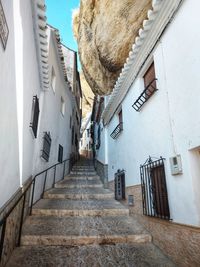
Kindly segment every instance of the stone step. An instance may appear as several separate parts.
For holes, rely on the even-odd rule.
[[[83,175],[77,176],[73,174],[72,174],[65,176],[64,180],[65,179],[72,180],[88,180],[93,181],[91,180],[96,181],[98,181],[96,180],[100,181],[100,177],[97,175],[90,176],[86,175]]]
[[[94,180],[87,180],[75,179],[77,180],[69,179],[65,179],[59,182],[54,185],[55,188],[102,188],[103,186],[102,182],[98,179]]]
[[[114,193],[107,189],[101,188],[55,188],[49,190],[44,193],[44,198],[57,199],[113,199],[114,197]]]
[[[83,170],[81,169],[86,170],[95,170],[94,166],[74,166],[73,165],[72,170],[74,169],[75,170]]]
[[[112,216],[129,215],[129,211],[128,208],[126,208],[120,203],[112,199],[102,200],[82,200],[52,199],[40,199],[33,207],[32,214],[35,215],[43,215],[48,216],[46,215],[52,216],[50,215],[59,216]]]
[[[96,171],[85,171],[81,170],[83,171],[71,171],[70,173],[71,175],[84,176],[92,176],[97,175]]]
[[[59,245],[68,246],[78,245],[101,244],[133,243],[146,243],[151,242],[151,235],[140,225],[132,218],[124,216],[114,217],[66,217],[44,216],[29,216],[23,228],[21,243],[23,245],[50,245],[61,246]]]
[[[78,266],[85,267],[106,267],[111,266],[126,267],[130,266],[145,267],[175,267],[175,265],[165,256],[162,253],[158,248],[151,243],[145,244],[128,244],[106,245],[99,245],[77,246],[73,247],[59,246],[22,246],[17,248],[13,253],[6,267],[37,267],[35,266],[45,267],[49,266],[53,267],[57,266],[62,267],[74,267]]]

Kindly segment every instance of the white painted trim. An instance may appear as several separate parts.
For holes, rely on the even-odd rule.
[[[135,38],[135,43],[134,43],[124,66],[115,84],[113,91],[106,107],[102,115],[102,118],[104,122],[104,125],[108,124],[112,118],[116,110],[122,102],[124,98],[128,92],[131,86],[137,77],[145,61],[149,56],[157,42],[161,36],[164,30],[175,14],[183,0],[153,0],[152,2],[153,10],[148,10],[148,20],[143,20],[143,29],[139,29],[139,36]]]

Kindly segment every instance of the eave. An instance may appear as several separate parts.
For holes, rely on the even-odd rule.
[[[122,102],[138,75],[144,63],[148,58],[167,26],[171,21],[183,0],[152,0],[152,10],[148,10],[148,19],[143,21],[143,28],[140,29],[138,34],[133,45],[125,64],[117,80],[108,103],[105,108],[102,117],[105,126],[109,123],[116,111],[119,106]]]

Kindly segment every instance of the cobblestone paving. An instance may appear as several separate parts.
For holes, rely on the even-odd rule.
[[[173,263],[172,263],[162,254],[158,248],[151,244],[137,245],[118,244],[116,245],[96,245],[73,247],[65,247],[43,246],[39,247],[33,246],[29,246],[16,249],[12,258],[6,267],[120,267],[150,267],[148,266],[157,267],[174,267]]]
[[[27,218],[22,231],[21,247],[16,249],[7,265],[7,267],[71,267],[104,267],[119,266],[140,267],[153,266],[170,267],[174,266],[172,262],[159,251],[151,242],[151,237],[147,231],[133,218],[129,217],[129,210],[118,202],[114,200],[114,195],[108,190],[100,187],[96,189],[95,185],[101,185],[99,177],[96,175],[91,161],[83,161],[73,167],[73,173],[69,175],[62,181],[56,184],[59,188],[48,190],[45,194],[45,199],[42,199],[35,204],[33,210],[33,216]],[[78,175],[74,175],[78,171]]]

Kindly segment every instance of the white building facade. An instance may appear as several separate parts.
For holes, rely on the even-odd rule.
[[[23,193],[27,185],[29,185],[36,174],[56,164],[58,165],[47,173],[44,173],[35,180],[33,201],[40,199],[44,191],[51,187],[58,180],[62,179],[69,170],[71,159],[78,158],[78,144],[76,150],[72,141],[76,133],[77,145],[79,141],[79,132],[72,132],[72,126],[76,124],[76,131],[79,131],[81,122],[81,91],[76,63],[73,70],[76,74],[76,88],[69,83],[67,75],[67,62],[64,58],[64,47],[61,42],[58,30],[47,25],[45,13],[46,8],[44,0],[21,0],[13,1],[1,0],[0,5],[0,84],[1,89],[0,106],[1,113],[0,118],[1,127],[0,136],[0,164],[1,168],[0,191],[0,221],[4,223],[1,218],[7,218],[7,213],[15,204],[21,206],[19,199],[23,200]],[[18,208],[11,213],[5,229],[12,232],[19,230],[19,217],[22,209]],[[10,235],[10,241],[8,237],[6,248],[8,251],[3,251],[3,262],[7,260],[16,242]],[[31,191],[30,189],[26,195],[27,200]],[[73,112],[77,112],[78,122]]]
[[[200,128],[200,120],[198,115],[200,111],[199,74],[200,58],[198,54],[198,42],[200,35],[197,25],[199,24],[198,12],[200,5],[198,1],[153,1],[153,9],[148,14],[148,20],[144,21],[143,27],[140,31],[133,48],[111,95],[105,97],[105,108],[102,115],[101,126],[101,145],[96,152],[96,160],[107,167],[108,182],[113,189],[114,181],[117,173],[123,172],[125,176],[125,189],[126,199],[130,195],[135,197],[135,212],[162,218],[178,223],[196,226],[200,226],[200,195],[198,191],[200,180],[200,138],[199,134]],[[163,165],[166,190],[162,192],[161,188],[163,184],[158,184],[157,178],[153,179],[155,175],[159,176],[160,165]],[[159,203],[167,201],[164,206]],[[161,195],[156,194],[160,189]],[[168,196],[163,198],[162,193]],[[139,201],[137,198],[140,193]],[[151,191],[152,187],[155,191]]]
[[[91,130],[91,113],[88,113],[82,122],[81,132],[80,147],[80,154],[88,158],[92,158],[93,154],[92,147]]]

